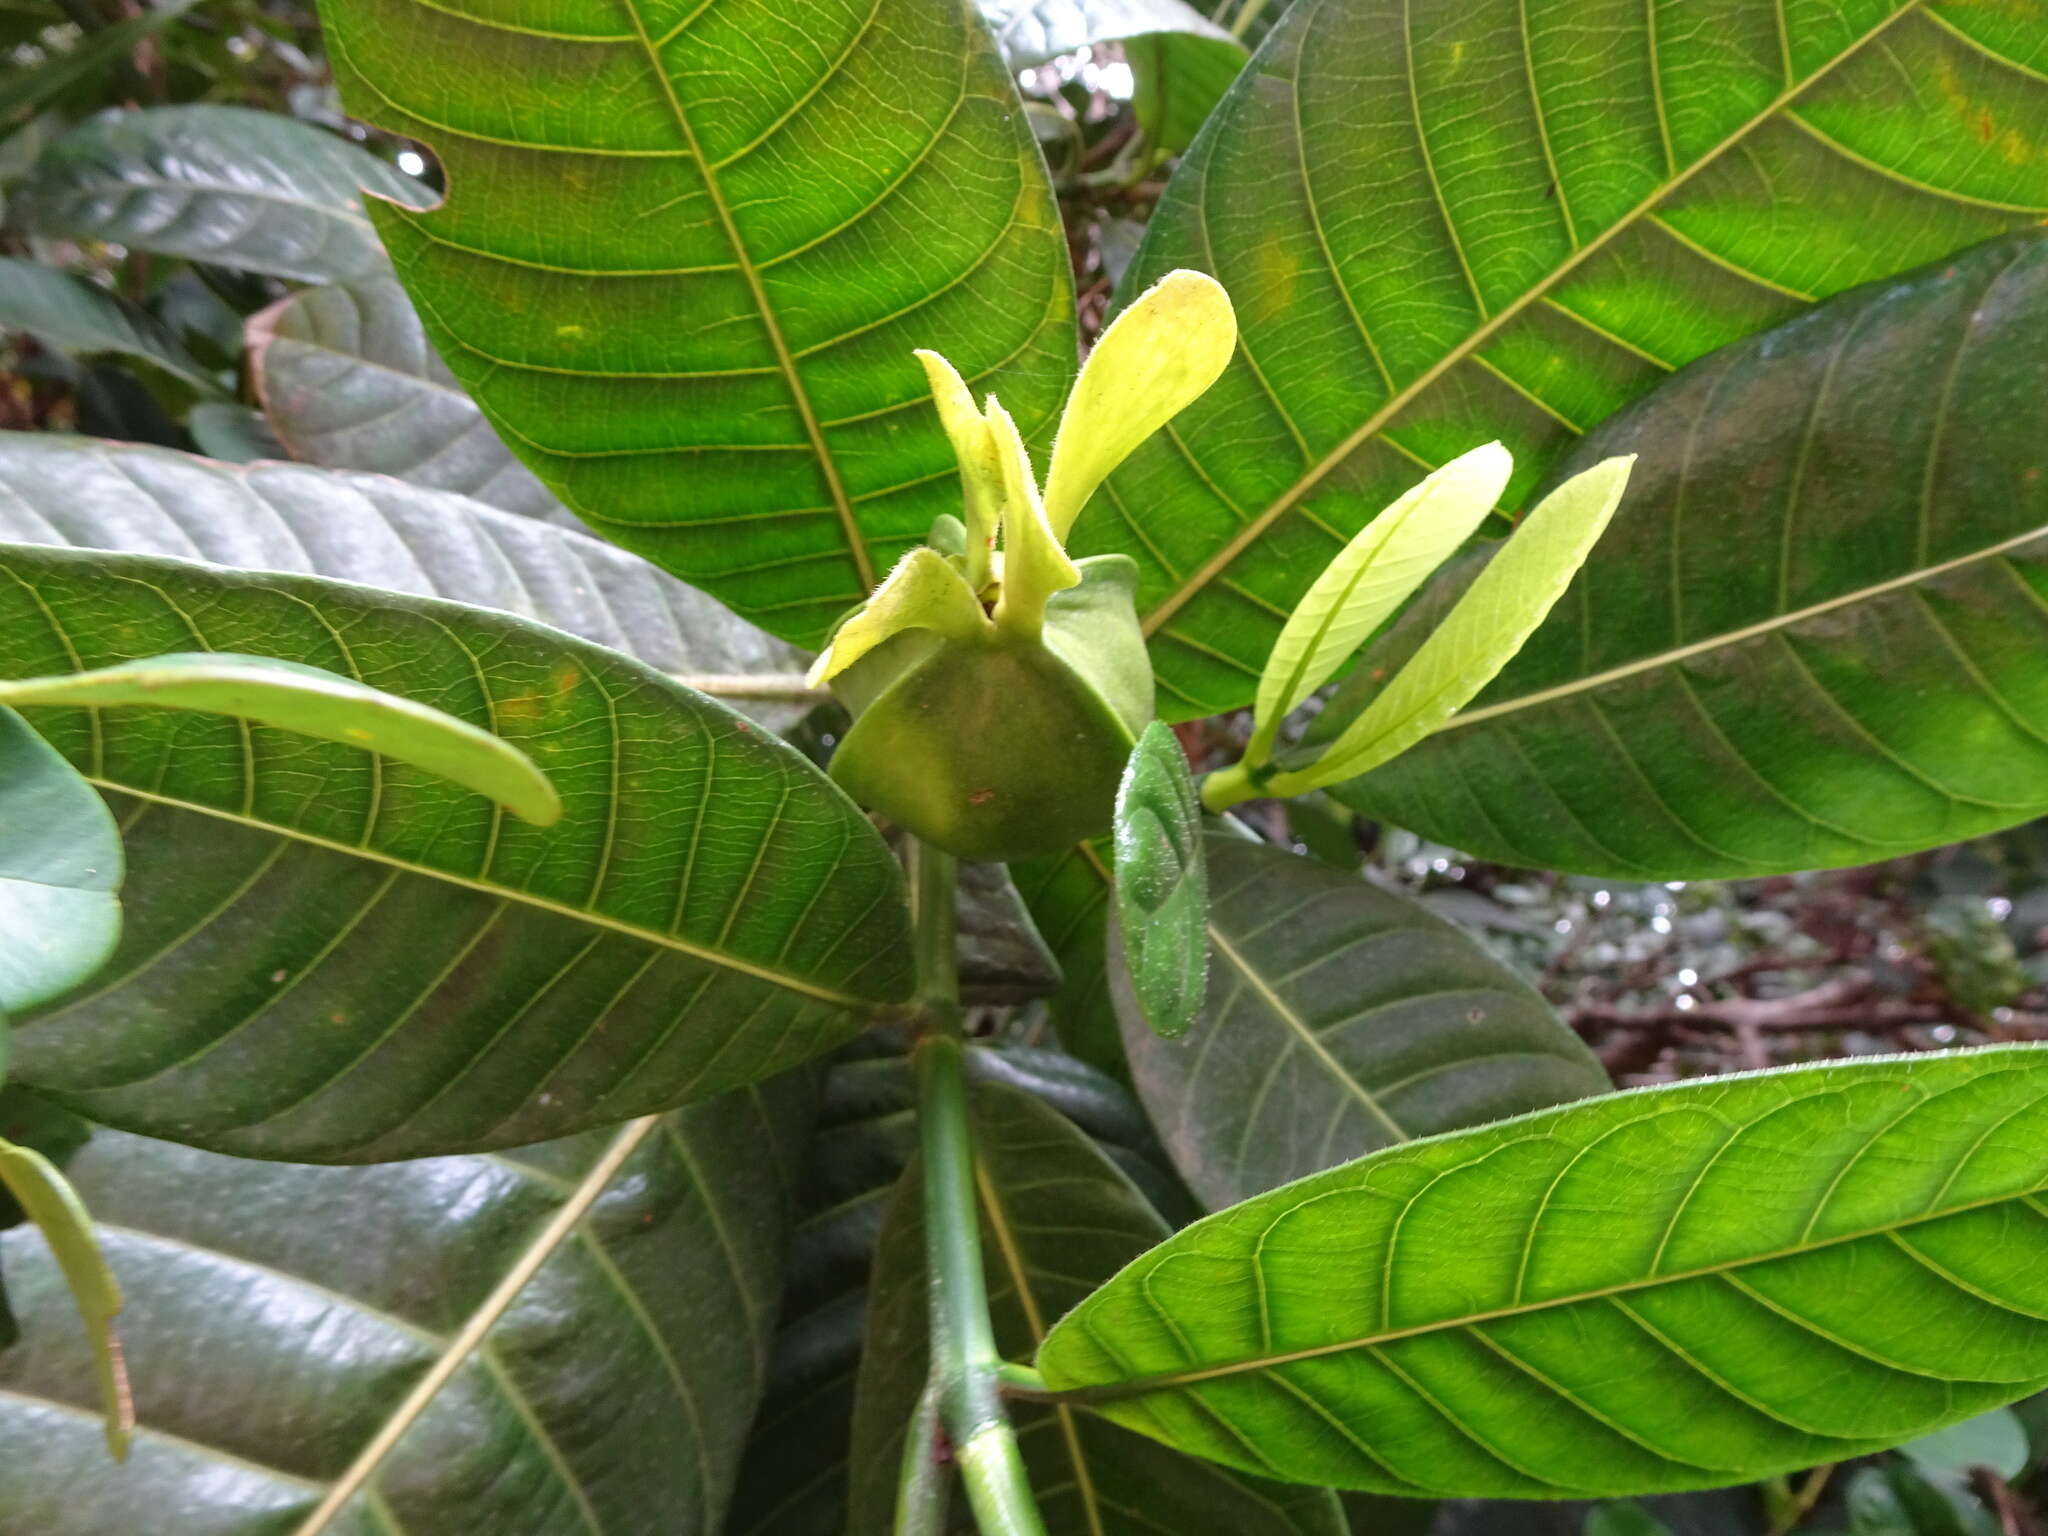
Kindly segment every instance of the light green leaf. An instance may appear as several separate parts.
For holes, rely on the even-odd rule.
[[[982,1239],[997,1346],[1008,1356],[1030,1355],[1055,1320],[1092,1288],[1166,1235],[1168,1227],[1086,1137],[1051,1109],[1013,1088],[982,1082],[971,1090]],[[1292,1489],[1192,1460],[1072,1407],[1014,1407],[1022,1451],[1050,1536],[1301,1536],[1340,1536],[1345,1527],[1332,1495],[1320,1489]],[[924,1380],[928,1348],[922,1209],[916,1169],[892,1193],[876,1244],[872,1297],[855,1407],[848,1530],[888,1531],[905,1428]]]
[[[2031,1457],[2026,1428],[2010,1409],[1999,1408],[1904,1444],[1900,1449],[1906,1457],[1920,1467],[1936,1472],[1962,1475],[1985,1467],[2009,1483],[2023,1475]]]
[[[914,354],[925,371],[940,422],[954,450],[959,469],[962,494],[962,548],[968,585],[978,594],[987,584],[1006,493],[1003,460],[990,424],[957,371],[940,354],[919,348]]]
[[[1062,415],[1045,484],[1045,512],[1056,537],[1064,541],[1079,514],[1104,479],[1138,447],[1205,392],[1227,366],[1237,343],[1236,321],[1229,296],[1214,279],[1199,271],[1176,270],[1163,275],[1105,329],[1088,357]]]
[[[121,840],[114,819],[98,793],[14,711],[0,707],[0,1036],[7,1016],[41,1004],[89,978],[109,958],[120,933],[121,909],[117,894],[124,873]]]
[[[1492,511],[1513,472],[1512,458],[1497,442],[1474,449],[1429,475],[1361,530],[1320,575],[1287,620],[1261,675],[1255,706],[1255,731],[1243,757],[1250,763],[1264,763],[1283,720],[1321,687],[1436,569],[1465,543]]]
[[[89,280],[21,258],[0,258],[0,327],[25,331],[53,348],[87,355],[117,353],[142,359],[207,396],[221,396],[221,384],[201,366],[169,332],[145,312]]]
[[[489,505],[581,530],[582,526],[507,448],[433,348],[409,299],[395,277],[387,274],[342,285],[306,289],[251,317],[245,330],[250,380],[272,426],[294,459],[331,468],[386,473],[422,487],[459,492]]]
[[[1560,607],[1474,705],[1408,755],[1334,792],[1357,809],[1498,862],[1639,880],[1748,876],[1883,861],[2048,814],[2048,347],[2048,232],[2033,230],[1833,301],[1811,315],[1704,360],[1601,428],[1558,469],[1561,476],[1614,453],[1641,453],[1626,506]],[[1397,666],[1457,591],[1462,570],[1427,588],[1395,630],[1368,652],[1360,674]],[[1346,720],[1359,703],[1348,686],[1315,725]]]
[[[96,1121],[236,1153],[311,1161],[379,1160],[523,1143],[699,1099],[785,1070],[847,1039],[908,993],[908,921],[898,869],[869,823],[807,760],[748,721],[619,654],[505,614],[310,577],[230,571],[181,561],[16,545],[0,547],[0,676],[106,666],[166,650],[281,651],[485,728],[535,759],[562,793],[564,816],[545,830],[513,820],[486,799],[412,766],[263,726],[168,710],[37,709],[38,728],[113,799],[123,820],[134,892],[120,950],[97,988],[15,1022],[14,1073],[22,1083]],[[505,522],[543,535],[560,531],[507,515]]]
[[[248,1161],[104,1131],[70,1162],[127,1300],[122,1319],[137,1388],[134,1454],[122,1469],[107,1468],[85,1413],[91,1386],[71,1364],[60,1287],[46,1246],[24,1228],[0,1237],[0,1256],[22,1304],[23,1343],[0,1353],[0,1435],[10,1523],[37,1536],[358,1536],[383,1531],[543,1536],[647,1530],[652,1509],[667,1532],[716,1533],[763,1373],[788,1226],[789,1194],[816,1085],[802,1075],[665,1116],[510,1152],[342,1169]]]
[[[1458,928],[1406,897],[1298,855],[1234,835],[1214,832],[1206,838],[1210,875],[1208,996],[1202,1015],[1184,1041],[1160,1042],[1117,997],[1132,1078],[1176,1166],[1208,1208],[1218,1209],[1280,1184],[1398,1143],[1601,1093],[1610,1085],[1597,1060],[1533,987]]]
[[[1185,754],[1171,728],[1156,720],[1139,736],[1119,787],[1114,827],[1117,958],[1134,1010],[1153,1033],[1168,1040],[1184,1035],[1202,1010],[1208,977],[1208,887],[1201,809]]]
[[[430,188],[334,133],[278,113],[208,103],[105,112],[75,127],[44,152],[10,208],[10,218],[42,236],[92,240],[306,282],[348,281],[382,274],[389,265],[363,207],[364,192],[416,209],[437,201]]]
[[[1808,302],[1926,263],[2048,216],[2048,164],[2038,127],[2048,120],[2048,33],[2004,6],[1905,0],[1730,1],[1707,8],[1597,0],[1309,0],[1289,6],[1174,174],[1121,291],[1133,295],[1176,266],[1210,271],[1237,299],[1243,335],[1236,361],[1172,431],[1137,449],[1075,527],[1072,552],[1132,555],[1169,721],[1246,705],[1280,627],[1325,561],[1415,478],[1481,441],[1503,440],[1519,468],[1507,505],[1519,508],[1575,438],[1691,360],[1787,318]]]
[[[1562,596],[1620,504],[1635,460],[1633,455],[1605,461],[1570,478],[1531,510],[1416,652],[1327,747],[1304,766],[1274,775],[1266,785],[1271,793],[1284,796],[1334,784],[1363,773],[1401,754],[1442,726],[1506,666]]]
[[[120,1289],[104,1258],[88,1211],[63,1174],[35,1149],[0,1140],[0,1181],[39,1231],[59,1269],[86,1331],[93,1355],[106,1448],[118,1460],[126,1460],[135,1416],[120,1340],[112,1320],[123,1308]]]
[[[225,566],[326,576],[378,589],[496,609],[561,629],[726,698],[774,730],[792,725],[814,702],[801,688],[805,656],[742,621],[710,598],[606,542],[533,519],[512,516],[461,496],[410,487],[380,474],[346,474],[274,463],[239,468],[148,447],[64,439],[50,434],[0,434],[0,539],[197,559]]]
[[[343,102],[369,122],[431,145],[446,173],[447,201],[433,210],[370,209],[436,347],[509,445],[575,514],[786,638],[812,646],[943,513],[959,511],[958,472],[912,349],[942,352],[978,392],[997,390],[1034,440],[1050,423],[1073,369],[1071,272],[1053,194],[997,48],[971,7],[898,0],[852,10],[828,0],[743,0],[690,12],[661,0],[563,0],[539,16],[382,0],[327,0],[320,15]]]
[[[1055,1325],[1038,1358],[1047,1385],[1168,1444],[1272,1477],[1389,1492],[1489,1497],[1617,1496],[1728,1484],[1875,1452],[2040,1389],[2048,1376],[2048,1052],[2022,1047],[1821,1065],[1627,1092],[1391,1149],[1252,1199],[1197,1224],[1141,1257]]]
[[[489,797],[538,827],[555,824],[563,813],[560,798],[530,758],[493,735],[445,713],[315,667],[265,657],[194,653],[156,656],[89,672],[0,682],[0,706],[57,705],[96,709],[118,706],[151,706],[224,715],[355,747],[413,765]]]

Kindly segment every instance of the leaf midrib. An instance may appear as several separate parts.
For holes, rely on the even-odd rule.
[[[1748,1268],[1887,1236],[1922,1225],[2017,1201],[2028,1201],[2048,1190],[2048,1177],[2033,1185],[1833,1237],[1681,1271],[1663,1273],[1530,1303],[1519,1303],[1297,1350],[1122,1382],[1050,1391],[1044,1396],[1051,1401],[1105,1402],[1189,1386],[1204,1381],[1265,1371],[1300,1361],[1382,1346],[1415,1337],[1463,1329],[1698,1279],[1729,1275]]]
[[[1640,202],[1483,323],[1407,385],[1396,391],[1357,428],[1324,454],[1141,619],[1145,636],[1156,635],[1182,607],[1203,591],[1278,519],[1294,508],[1327,477],[1455,367],[1470,358],[1533,305],[1545,299],[1575,271],[1656,210],[1666,200],[1906,16],[1922,10],[1926,0],[1908,0],[1802,80],[1787,85],[1768,104],[1677,174],[1662,182]],[[1412,75],[1412,55],[1406,65]]]
[[[170,808],[192,812],[261,831],[286,840],[347,855],[554,914],[570,920],[613,931],[835,1005],[868,1013],[883,1007],[876,1000],[841,993],[794,976],[663,933],[506,886],[405,860],[372,848],[314,835],[258,818],[148,790],[102,776],[86,775],[89,781],[107,791]]]
[[[1439,735],[1494,718],[1589,692],[1643,673],[1678,664],[1697,656],[1790,628],[1838,609],[1877,599],[1896,591],[1907,590],[1978,563],[1998,559],[2048,536],[2048,525],[2040,526],[1964,556],[1913,570],[1817,603],[1651,655],[1561,684],[1455,715],[1433,734]]]
[[[657,1114],[628,1122],[577,1186],[451,1340],[433,1364],[292,1536],[322,1536],[346,1504],[369,1483],[406,1433],[434,1401],[544,1265],[570,1237],[634,1152],[661,1121]]]
[[[876,574],[849,498],[807,392],[751,254],[743,240],[715,168],[700,146],[697,135],[635,0],[620,0],[668,105],[735,258],[792,397],[833,502],[864,595],[876,586]]]

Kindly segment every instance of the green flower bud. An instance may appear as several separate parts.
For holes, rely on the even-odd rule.
[[[1056,440],[1043,499],[1015,424],[992,395],[978,411],[958,374],[937,354],[919,352],[960,467],[964,516],[941,519],[930,545],[907,554],[864,606],[843,623],[812,672],[813,683],[828,680],[857,718],[831,760],[831,776],[855,798],[932,845],[972,861],[1007,861],[1050,853],[1109,829],[1122,767],[1153,711],[1153,678],[1135,605],[1136,566],[1122,555],[1070,560],[1061,541],[1091,494],[1123,457],[1215,381],[1235,344],[1234,318],[1221,287],[1202,274],[1176,271],[1134,302],[1104,334],[1078,379]]]

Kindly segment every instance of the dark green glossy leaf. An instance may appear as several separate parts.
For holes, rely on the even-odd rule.
[[[1587,1512],[1581,1536],[1672,1536],[1670,1528],[1652,1515],[1640,1504],[1634,1501],[1623,1501],[1599,1505]]]
[[[362,206],[365,193],[417,208],[435,200],[432,191],[346,139],[288,116],[229,106],[196,104],[104,113],[76,127],[43,153],[10,210],[11,219],[43,236],[93,240],[307,282],[346,281],[382,273],[389,263]]]
[[[13,710],[0,707],[0,1035],[4,1035],[6,1017],[50,1000],[93,975],[111,954],[121,929],[120,889],[124,864],[119,830],[102,797]],[[5,1044],[0,1040],[0,1068],[5,1066]]]
[[[685,1102],[778,1072],[831,1048],[908,992],[908,918],[897,867],[868,821],[791,747],[630,659],[508,615],[313,578],[229,571],[179,561],[17,545],[0,548],[0,676],[104,665],[172,648],[281,652],[487,728],[541,764],[567,807],[559,824],[536,829],[427,773],[344,746],[183,712],[37,710],[35,723],[120,807],[135,893],[117,955],[95,987],[16,1024],[17,1078],[94,1120],[233,1152],[314,1161],[360,1161],[516,1144]]]
[[[1059,965],[1038,932],[1005,866],[965,863],[958,867],[956,929],[961,994],[965,1004],[1015,1004],[1056,992],[1062,981]]]
[[[1077,1130],[1031,1096],[985,1082],[971,1092],[988,1286],[998,1346],[1013,1357],[1031,1354],[1054,1320],[1108,1276],[1166,1235],[1166,1224]],[[1050,1536],[1276,1536],[1339,1536],[1346,1528],[1332,1495],[1321,1490],[1290,1489],[1184,1457],[1077,1409],[1017,1406],[1015,1415],[1025,1460]],[[927,1294],[920,1190],[913,1170],[892,1194],[877,1248],[871,1309],[855,1414],[849,1530],[885,1532],[894,1500],[903,1433],[925,1379]]]
[[[2009,7],[1901,0],[1721,1],[1677,11],[1605,0],[1306,0],[1289,8],[1178,169],[1122,289],[1133,296],[1169,268],[1195,265],[1218,277],[1238,301],[1242,348],[1223,380],[1116,474],[1074,531],[1075,553],[1131,553],[1169,719],[1245,704],[1282,621],[1336,548],[1425,469],[1496,437],[1516,455],[1516,502],[1581,433],[1688,361],[1785,318],[1800,305],[2040,220],[2048,209],[2048,30]]]
[[[1907,278],[1853,292],[1779,330],[1719,352],[1599,429],[1557,474],[1619,452],[1641,451],[1627,503],[1550,620],[1471,707],[1413,752],[1337,792],[1356,808],[1498,861],[1637,879],[1744,875],[1871,862],[2003,827],[2048,812],[2048,347],[2048,237],[2037,231],[1991,243]],[[1374,675],[1411,649],[1459,586],[1442,581],[1359,670]],[[1354,708],[1349,693],[1324,714],[1336,725]]]
[[[575,513],[785,637],[811,644],[960,498],[957,470],[911,348],[940,350],[980,392],[996,388],[1029,435],[1048,425],[1073,369],[1069,259],[1041,161],[995,47],[971,9],[898,0],[852,9],[820,0],[744,0],[699,11],[664,0],[570,0],[537,16],[467,12],[394,0],[329,0],[321,14],[344,101],[370,121],[433,145],[447,174],[447,203],[430,213],[372,209],[436,347],[510,445]]]
[[[0,1448],[9,1471],[2,1526],[38,1536],[266,1536],[489,1531],[514,1536],[716,1530],[766,1356],[792,1172],[810,1089],[796,1080],[604,1132],[518,1151],[345,1170],[249,1162],[105,1132],[72,1162],[128,1299],[122,1322],[135,1375],[138,1435],[127,1465],[108,1468],[89,1414],[90,1382],[45,1250],[24,1228],[0,1240],[23,1320],[23,1341],[0,1355]]]
[[[870,1265],[887,1200],[915,1149],[914,1087],[903,1057],[890,1053],[836,1062],[828,1075],[818,1123],[806,1160],[767,1392],[749,1442],[725,1536],[841,1536],[846,1527],[847,1464],[855,1386],[866,1319]],[[1014,1049],[969,1051],[966,1066],[974,1079],[1028,1093],[1066,1117],[1155,1204],[1182,1219],[1193,1215],[1192,1203],[1171,1176],[1140,1109],[1119,1086],[1059,1053]],[[877,1048],[872,1034],[846,1048],[849,1054]]]
[[[1845,1499],[1852,1536],[2004,1536],[2004,1527],[1959,1478],[1922,1474],[1910,1465],[1895,1463],[1858,1470],[1850,1480]]]
[[[801,655],[734,616],[715,601],[602,541],[489,509],[467,498],[408,487],[378,475],[353,475],[275,464],[236,469],[183,455],[27,434],[0,434],[0,539],[197,558],[221,565],[322,575],[395,592],[441,597],[539,620],[709,689],[741,688],[747,675],[801,673]],[[794,724],[809,704],[749,699],[741,706],[773,729]]]
[[[1384,1491],[1494,1497],[1614,1496],[1733,1483],[1870,1453],[2040,1389],[2048,1371],[2048,1052],[2022,1047],[1807,1067],[1628,1092],[1410,1144],[1284,1186],[1209,1218],[1155,1248],[1070,1312],[1049,1335],[1038,1364],[1053,1389],[1091,1392],[1098,1411],[1174,1445],[1270,1476]]]
[[[220,395],[221,386],[166,329],[147,314],[110,291],[82,277],[19,258],[0,258],[0,327],[26,331],[51,348],[88,355],[115,353],[142,359],[203,394]]]
[[[1208,931],[1212,955],[1209,999],[1200,1022],[1184,1041],[1162,1042],[1127,1014],[1123,1034],[1134,1081],[1181,1174],[1211,1209],[1396,1143],[1603,1092],[1609,1084],[1596,1059],[1532,987],[1454,926],[1407,898],[1306,858],[1227,834],[1207,836],[1212,884]]]
[[[1208,979],[1209,951],[1206,934],[1209,894],[1200,803],[1185,754],[1170,727],[1156,721],[1147,727],[1133,750],[1119,787],[1114,827],[1114,884],[1118,934],[1115,957],[1134,1012],[1154,1034],[1169,1040],[1184,1035],[1201,1012]]]
[[[287,457],[286,452],[261,413],[239,404],[221,401],[206,401],[194,406],[187,414],[186,428],[199,451],[209,458],[235,464]]]
[[[417,767],[489,797],[527,821],[545,827],[561,818],[561,800],[530,759],[488,732],[446,714],[318,668],[271,658],[190,652],[155,656],[87,672],[0,682],[0,706],[62,706],[95,710],[128,705],[206,712],[356,747]]]
[[[254,388],[292,458],[332,468],[374,471],[431,488],[456,491],[506,510],[582,527],[504,444],[430,344],[410,300],[395,278],[385,274],[342,286],[307,289],[252,318],[248,331],[248,354]]]
[[[1057,960],[1063,978],[1059,989],[1046,1004],[1061,1045],[1079,1059],[1119,1081],[1129,1081],[1109,979],[1107,944],[1111,881],[1107,839],[1059,854],[1010,865],[1011,873],[1034,921]]]

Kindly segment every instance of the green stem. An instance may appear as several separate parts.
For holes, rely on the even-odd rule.
[[[915,942],[925,1027],[913,1054],[917,1085],[921,1167],[931,1304],[932,1383],[938,1391],[939,1409],[982,1536],[1045,1536],[998,1385],[1003,1362],[995,1344],[981,1259],[979,1217],[966,1089],[954,926],[954,860],[920,842],[913,845]]]
[[[908,1428],[902,1458],[893,1536],[943,1536],[947,1512],[949,1480],[937,1455],[941,1392],[935,1375],[920,1396],[917,1411]]]

